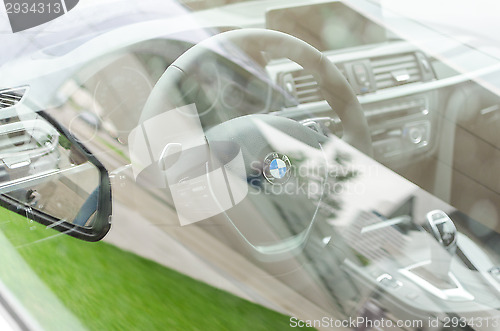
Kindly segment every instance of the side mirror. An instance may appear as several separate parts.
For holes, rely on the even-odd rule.
[[[74,237],[88,241],[97,241],[103,238],[110,229],[111,203],[111,191],[109,175],[103,165],[80,143],[64,128],[43,111],[0,118],[0,206],[8,209],[54,229]]]

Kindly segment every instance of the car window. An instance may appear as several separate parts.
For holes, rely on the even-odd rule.
[[[73,10],[55,20],[29,30],[12,34],[5,16],[0,37],[5,50],[0,55],[0,239],[7,261],[0,274],[0,291],[6,322],[21,329],[286,329],[291,328],[371,330],[497,330],[500,283],[500,185],[498,180],[500,108],[498,41],[493,1],[466,2],[334,1],[281,0],[259,1],[81,1]]]

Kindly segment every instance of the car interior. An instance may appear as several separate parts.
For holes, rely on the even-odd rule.
[[[139,41],[109,54],[105,54],[87,64],[61,86],[58,97],[71,99],[73,105],[87,112],[79,117],[90,123],[98,123],[110,134],[110,142],[126,152],[127,137],[138,121],[143,107],[153,87],[166,68],[195,43],[212,35],[239,28],[256,27],[281,31],[300,38],[320,50],[342,73],[357,96],[369,126],[374,159],[493,230],[498,230],[500,200],[495,171],[498,160],[498,97],[493,89],[480,79],[473,80],[453,67],[455,62],[435,56],[379,23],[382,12],[363,16],[359,9],[343,2],[322,2],[305,5],[294,5],[252,4],[252,24],[236,24],[237,19],[249,6],[229,6],[230,13],[227,24],[213,26],[202,30],[190,30]],[[236,117],[250,114],[263,113],[291,118],[320,133],[342,135],[341,121],[325,100],[313,75],[289,59],[267,58],[265,67],[251,66],[239,59],[225,57],[206,62],[195,68],[200,90],[195,98],[203,127],[207,128]],[[44,52],[61,56],[71,50],[58,46]],[[194,2],[193,9],[204,9],[211,5]],[[326,27],[335,33],[326,35],[320,32]],[[494,71],[483,70],[483,76],[494,75]]]

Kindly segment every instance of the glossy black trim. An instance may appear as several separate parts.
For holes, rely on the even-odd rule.
[[[58,130],[60,134],[64,135],[80,152],[84,153],[86,157],[98,170],[100,174],[100,185],[98,201],[98,208],[91,227],[82,227],[66,221],[62,221],[54,217],[39,210],[33,209],[6,195],[0,195],[0,206],[8,209],[20,215],[25,216],[39,223],[50,227],[58,231],[79,239],[91,242],[99,241],[107,234],[111,226],[112,202],[111,187],[109,175],[106,169],[98,159],[82,144],[63,127],[47,113],[41,111],[37,113],[46,120]]]

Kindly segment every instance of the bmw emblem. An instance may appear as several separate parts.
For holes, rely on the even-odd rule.
[[[267,181],[272,184],[282,184],[286,182],[290,178],[291,172],[291,164],[289,158],[285,155],[275,152],[268,154],[264,160],[263,174]]]

